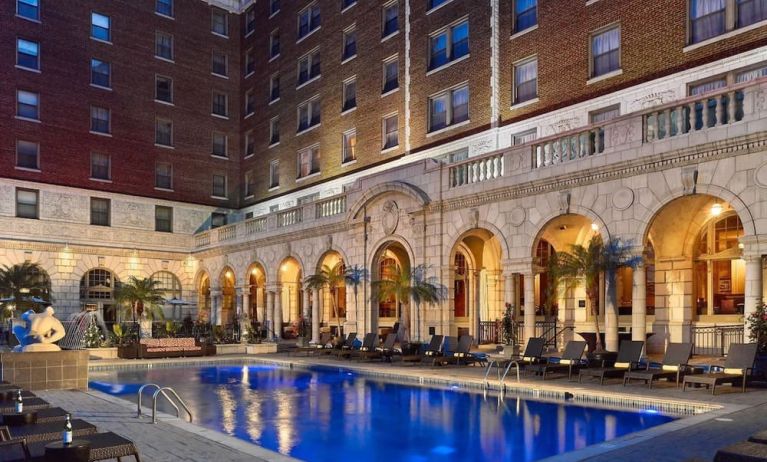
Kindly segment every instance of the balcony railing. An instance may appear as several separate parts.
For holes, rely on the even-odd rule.
[[[267,227],[267,221],[266,217],[260,217],[256,218],[250,219],[244,222],[245,226],[245,235],[251,235],[259,233],[266,231]]]
[[[205,231],[195,236],[195,245],[198,249],[200,247],[204,247],[210,245],[210,233],[209,231]]]
[[[451,166],[449,168],[450,187],[452,188],[460,186],[479,183],[504,176],[504,161],[503,154],[496,153],[492,155],[474,158]]]
[[[334,216],[345,213],[346,211],[346,195],[340,195],[319,201],[316,205],[316,219]]]
[[[744,116],[744,94],[742,90],[733,90],[727,89],[721,92],[704,95],[697,99],[663,107],[644,115],[643,123],[644,143],[682,135],[715,127],[728,125],[742,120]]]
[[[227,226],[221,227],[217,229],[218,241],[221,242],[231,240],[237,238],[237,229],[236,225],[229,225]]]
[[[281,212],[278,212],[277,217],[277,227],[284,227],[294,225],[302,222],[303,220],[302,208],[298,207]]]
[[[533,145],[534,160],[533,164],[534,168],[539,168],[564,163],[575,160],[602,153],[605,148],[605,131],[603,126],[594,126],[575,133],[571,133],[555,138],[546,140]]]

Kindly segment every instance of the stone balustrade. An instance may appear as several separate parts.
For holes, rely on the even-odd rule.
[[[303,207],[297,207],[283,211],[277,213],[277,227],[282,228],[282,227],[291,226],[303,222]]]
[[[495,153],[490,155],[477,157],[451,165],[449,168],[449,183],[451,188],[472,184],[480,183],[499,178],[504,176],[504,158],[502,153]]]
[[[335,216],[346,212],[346,194],[342,194],[321,200],[316,203],[316,210],[315,217],[317,219]]]

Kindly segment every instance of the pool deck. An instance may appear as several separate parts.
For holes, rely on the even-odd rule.
[[[630,402],[636,407],[677,407],[707,412],[688,416],[670,423],[550,459],[548,461],[679,461],[712,461],[717,449],[745,439],[752,434],[767,429],[767,388],[749,388],[745,394],[725,386],[718,388],[715,397],[705,390],[697,389],[683,392],[671,383],[656,382],[652,390],[638,383],[623,388],[621,380],[611,380],[602,386],[595,382],[568,382],[566,378],[547,380],[523,376],[518,384],[512,373],[507,380],[507,397],[516,391],[525,396],[536,396],[553,399],[565,392],[573,394],[575,402],[597,401],[604,405],[622,405]],[[95,391],[83,392],[52,391],[41,394],[53,404],[74,410],[77,417],[91,421],[101,429],[114,431],[134,440],[137,444],[144,460],[160,461],[171,460],[206,461],[219,459],[236,461],[245,460],[287,461],[292,459],[231,437],[165,416],[157,425],[135,418],[135,406],[123,400]],[[296,356],[282,354],[241,356],[237,355],[190,359],[126,360],[107,360],[91,361],[91,370],[142,367],[161,367],[225,363],[273,363],[289,367],[302,368],[318,365],[351,369],[365,375],[378,376],[427,384],[482,388],[485,368],[466,366],[441,367],[341,360],[334,357]],[[490,385],[497,388],[497,379]]]

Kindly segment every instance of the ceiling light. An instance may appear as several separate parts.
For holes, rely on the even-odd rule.
[[[710,211],[711,215],[715,217],[720,215],[723,211],[723,207],[720,203],[716,203],[714,204],[713,204]]]

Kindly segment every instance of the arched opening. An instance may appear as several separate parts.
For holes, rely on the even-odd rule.
[[[553,278],[550,265],[557,252],[552,245],[544,239],[539,239],[536,249],[534,264],[537,268],[535,274],[534,287],[536,315],[548,318],[556,317],[558,306],[557,287],[555,287],[556,281],[552,281]]]
[[[110,331],[113,324],[121,321],[122,317],[115,302],[115,290],[119,287],[120,282],[116,275],[109,269],[98,268],[87,271],[80,280],[80,299],[82,308],[87,311],[97,311],[104,321]]]
[[[742,252],[738,239],[744,235],[743,225],[739,217],[734,212],[730,211],[708,221],[700,231],[693,253],[694,263],[694,283],[696,315],[701,316],[726,315],[742,315],[744,311],[745,293],[745,262],[742,258]]]
[[[158,289],[162,291],[164,299],[169,306],[170,315],[170,319],[174,319],[178,320],[182,318],[183,312],[182,287],[179,279],[172,273],[168,271],[158,271],[151,275],[150,279],[156,282]]]
[[[264,321],[264,311],[266,304],[266,274],[264,268],[258,263],[253,263],[247,273],[249,289],[249,294],[248,303],[245,309],[251,321],[260,323]]]
[[[280,298],[281,318],[281,326],[276,326],[275,331],[284,336],[296,337],[298,333],[298,325],[302,312],[303,305],[302,270],[300,263],[293,257],[287,257],[281,264],[279,270],[279,276],[280,290],[278,294]]]
[[[394,241],[389,241],[380,246],[374,255],[371,277],[372,281],[393,280],[396,272],[411,272],[411,262],[407,251],[401,243]],[[380,297],[374,283],[371,314],[371,324],[373,333],[377,330],[384,334],[391,332],[402,316],[402,310],[410,309],[410,300],[396,300],[395,296]],[[409,315],[408,320],[412,324],[413,317]],[[408,329],[413,332],[412,325]]]
[[[203,273],[200,278],[197,289],[198,301],[198,320],[202,322],[210,322],[211,318],[211,292],[210,279],[208,273]]]
[[[450,283],[452,284],[451,299],[452,307],[451,335],[471,334],[477,341],[483,324],[495,324],[503,315],[503,282],[501,268],[502,254],[500,240],[491,232],[484,229],[474,229],[463,234],[454,245],[450,258],[453,264]]]
[[[321,305],[320,321],[322,327],[335,331],[338,325],[343,325],[346,319],[347,304],[346,289],[346,284],[340,281],[333,291],[326,288],[320,291]],[[317,270],[319,271],[325,266],[332,269],[341,264],[340,272],[344,272],[344,263],[342,255],[335,251],[329,251],[319,261]]]
[[[234,321],[236,297],[235,286],[235,275],[233,270],[227,267],[222,271],[220,279],[221,294],[220,319],[215,320],[217,324],[225,325],[226,326]]]

